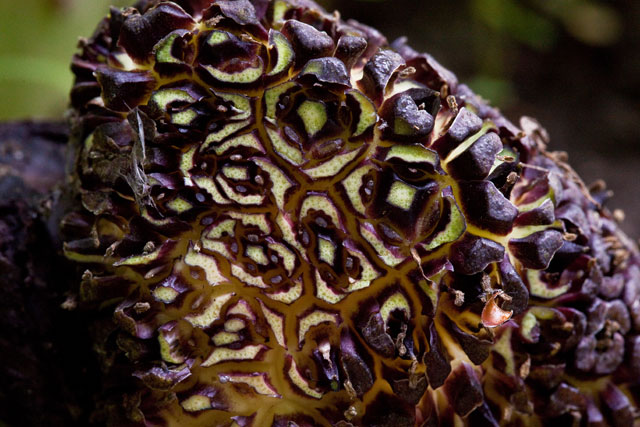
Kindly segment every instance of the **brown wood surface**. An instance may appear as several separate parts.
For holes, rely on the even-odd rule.
[[[79,312],[61,308],[67,297],[65,279],[72,276],[60,254],[60,249],[55,237],[55,215],[51,215],[51,208],[64,176],[64,146],[67,139],[66,125],[58,122],[18,122],[0,124],[0,425],[17,426],[80,426],[89,424],[89,409],[92,405],[95,378],[90,369],[92,357],[90,344]]]

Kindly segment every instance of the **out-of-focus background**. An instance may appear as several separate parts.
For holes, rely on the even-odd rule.
[[[610,208],[623,208],[627,215],[623,227],[635,238],[640,236],[640,89],[640,0],[319,0],[327,10],[340,9],[342,17],[356,19],[380,29],[391,40],[406,34],[416,49],[429,52],[515,122],[522,114],[538,118],[551,134],[551,149],[568,151],[571,163],[588,184],[603,177],[616,194],[608,204]],[[79,36],[89,36],[100,17],[107,13],[109,4],[124,6],[133,2],[125,0],[0,0],[0,120],[34,117],[39,118],[62,117],[71,80],[68,64]]]
[[[27,118],[49,118],[62,116],[66,108],[67,96],[72,84],[72,78],[69,68],[70,59],[75,51],[80,36],[88,37],[92,33],[100,19],[108,13],[110,5],[123,6],[133,3],[133,0],[0,0],[0,120]]]

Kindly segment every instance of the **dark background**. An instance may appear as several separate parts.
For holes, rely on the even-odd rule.
[[[391,40],[406,34],[416,49],[430,53],[515,122],[523,115],[537,117],[551,135],[550,149],[567,151],[571,163],[588,184],[599,178],[605,179],[615,194],[607,207],[624,209],[627,217],[622,226],[635,238],[640,236],[640,126],[640,0],[377,0],[321,0],[321,4],[329,11],[339,9],[343,18],[354,18],[379,29]],[[0,0],[0,120],[22,117],[62,117],[71,80],[67,65],[79,35],[89,35],[100,16],[107,12],[109,3],[128,4],[127,0]]]

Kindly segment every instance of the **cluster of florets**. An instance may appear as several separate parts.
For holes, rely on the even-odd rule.
[[[184,0],[170,2],[144,1],[124,11],[113,9],[74,59],[73,117],[76,163],[72,182],[81,206],[63,220],[66,256],[86,266],[79,290],[81,305],[116,312],[99,324],[96,344],[109,378],[119,379],[104,392],[114,399],[105,411],[114,418],[117,406],[135,423],[195,425],[330,425],[403,426],[465,423],[477,425],[532,425],[563,418],[596,422],[633,420],[640,366],[640,276],[636,253],[567,167],[544,150],[544,131],[527,119],[519,129],[487,106],[429,55],[416,53],[401,40],[390,45],[376,30],[326,13],[310,1]]]

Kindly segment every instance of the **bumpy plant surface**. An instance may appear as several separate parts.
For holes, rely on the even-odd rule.
[[[104,391],[97,416],[114,425],[280,426],[549,425],[633,425],[640,400],[640,274],[638,253],[600,204],[607,192],[587,189],[559,155],[545,151],[547,134],[530,118],[515,126],[483,102],[429,55],[417,53],[400,40],[390,44],[377,30],[326,12],[309,0],[275,0],[148,0],[126,10],[113,10],[72,61],[76,79],[72,94],[73,207],[62,221],[66,256],[81,266],[77,304],[91,314],[95,345],[104,370]]]

